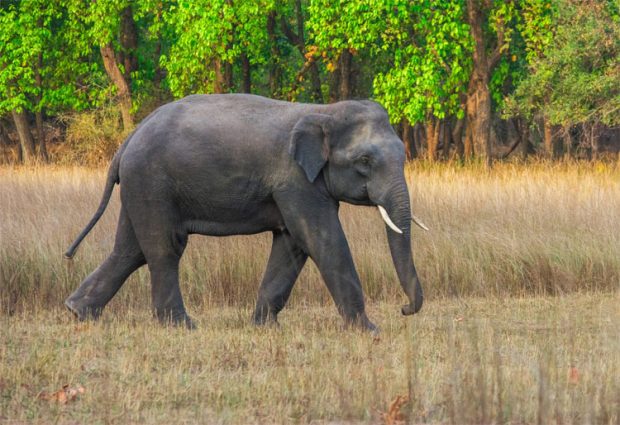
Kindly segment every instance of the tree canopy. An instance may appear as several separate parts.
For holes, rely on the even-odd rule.
[[[248,92],[281,99],[309,102],[331,102],[355,98],[372,98],[384,105],[412,155],[437,159],[441,149],[445,156],[500,158],[511,152],[516,144],[537,145],[529,130],[539,128],[542,139],[552,138],[556,127],[577,136],[592,127],[607,128],[620,125],[620,13],[614,0],[513,0],[498,2],[483,0],[387,0],[380,2],[360,0],[337,2],[330,0],[51,0],[13,0],[0,2],[0,119],[0,125],[16,127],[24,160],[46,151],[42,123],[61,114],[75,114],[111,103],[117,105],[120,121],[127,131],[154,106],[194,93]],[[520,133],[511,148],[506,135]],[[37,138],[28,137],[34,120]],[[550,150],[546,139],[541,148]]]

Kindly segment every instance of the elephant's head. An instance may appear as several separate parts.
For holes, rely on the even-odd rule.
[[[413,218],[410,207],[409,194],[404,173],[405,152],[403,143],[395,133],[389,122],[388,114],[379,104],[369,101],[346,101],[327,106],[323,111],[306,115],[296,123],[291,138],[290,153],[304,171],[308,180],[314,182],[322,171],[327,189],[335,199],[353,204],[377,206],[385,222],[391,254],[400,283],[410,302],[401,309],[403,314],[413,314],[420,310],[423,302],[423,292],[413,263],[411,247],[411,223]]]

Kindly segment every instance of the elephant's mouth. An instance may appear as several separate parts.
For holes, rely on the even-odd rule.
[[[340,200],[354,205],[367,206],[376,206],[376,204],[371,201],[368,195],[368,190],[366,184],[363,184],[357,194],[353,196],[342,196]]]

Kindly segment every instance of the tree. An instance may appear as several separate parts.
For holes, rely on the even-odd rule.
[[[105,70],[115,88],[124,128],[126,130],[131,129],[134,124],[132,107],[131,78],[132,68],[136,66],[135,51],[137,44],[137,36],[133,17],[132,4],[131,0],[105,1],[94,1],[85,3],[80,0],[75,0],[79,3],[83,4],[85,9],[85,22],[88,26],[88,35],[91,41],[99,50]]]
[[[602,1],[579,2],[574,0],[559,0],[552,25],[555,29],[543,50],[535,51],[528,57],[529,72],[519,83],[506,105],[506,113],[510,116],[521,116],[532,121],[536,115],[542,116],[546,124],[546,131],[551,131],[551,126],[558,126],[564,130],[565,137],[570,138],[570,129],[575,126],[581,127],[592,150],[596,154],[596,137],[601,125],[614,126],[620,124],[620,32],[620,14],[614,2]],[[571,144],[569,139],[567,149]]]
[[[251,68],[266,63],[269,49],[268,18],[274,6],[271,0],[252,1],[248,0],[214,0],[207,2],[174,2],[163,14],[164,25],[166,25],[173,41],[168,51],[162,55],[161,64],[167,71],[167,82],[173,95],[179,97],[191,93],[220,93],[235,91],[233,72],[236,65],[241,67],[243,79],[241,89],[248,92],[252,89]]]
[[[426,0],[422,2],[397,1],[390,5],[386,12],[387,27],[383,30],[384,49],[390,53],[392,66],[386,71],[379,73],[375,79],[375,93],[378,99],[387,108],[391,119],[396,122],[406,118],[406,125],[422,122],[426,124],[427,146],[427,157],[432,160],[436,159],[441,130],[441,121],[452,115],[462,119],[464,114],[462,104],[471,65],[471,45],[468,33],[469,28],[464,20],[465,9],[464,1],[458,0],[446,1]]]
[[[97,73],[85,62],[81,61],[84,51],[74,28],[69,24],[75,10],[63,2],[48,2],[41,0],[31,0],[19,2],[12,2],[0,8],[0,115],[10,112],[18,132],[24,162],[32,162],[36,159],[35,145],[30,128],[28,112],[35,112],[40,157],[45,160],[47,156],[42,128],[43,112],[53,113],[69,109],[79,110],[88,104],[88,95],[79,86],[95,78]]]

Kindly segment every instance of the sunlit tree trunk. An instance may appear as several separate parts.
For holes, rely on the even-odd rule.
[[[345,49],[341,53],[338,63],[339,61],[338,71],[340,75],[339,82],[339,100],[346,100],[352,98],[352,67],[353,57],[349,50]]]
[[[103,59],[105,70],[117,89],[117,95],[119,99],[119,103],[124,129],[127,130],[132,128],[134,124],[131,112],[132,104],[130,89],[128,83],[119,68],[117,57],[111,44],[108,44],[100,48],[101,55]]]
[[[39,108],[35,113],[35,121],[38,145],[39,145],[39,157],[45,162],[49,162],[49,158],[46,146],[43,127],[43,116],[40,103],[41,103],[43,89],[42,84],[41,72],[40,71],[42,67],[42,55],[40,52],[37,59],[37,65],[35,69],[35,81],[38,91],[36,98],[37,104],[39,104]]]
[[[36,160],[35,143],[29,126],[26,112],[23,110],[21,111],[13,110],[12,115],[19,138],[22,155],[22,159],[25,164],[33,164]]]
[[[432,162],[436,161],[437,157],[437,147],[439,142],[440,130],[441,121],[434,117],[430,117],[427,122],[426,128],[427,138],[427,159]]]
[[[491,97],[489,87],[489,80],[491,72],[501,57],[504,35],[503,23],[497,23],[497,39],[495,49],[487,55],[487,42],[483,30],[484,20],[483,8],[490,9],[491,2],[479,0],[467,0],[467,16],[471,35],[474,43],[473,56],[473,67],[468,86],[466,109],[468,124],[467,136],[469,140],[467,144],[474,149],[476,155],[484,158],[488,166],[492,162],[492,150],[490,133],[491,127]]]

